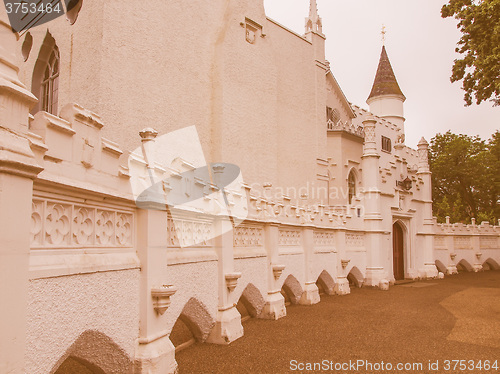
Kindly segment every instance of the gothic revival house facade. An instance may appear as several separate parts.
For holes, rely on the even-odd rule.
[[[0,189],[2,232],[0,297],[10,302],[2,310],[0,371],[12,373],[173,373],[176,369],[175,352],[196,340],[225,345],[243,336],[242,319],[249,317],[278,319],[286,316],[287,303],[311,305],[320,302],[319,294],[347,295],[353,285],[387,289],[400,279],[433,278],[465,269],[472,271],[498,267],[500,227],[484,223],[480,225],[438,225],[432,217],[431,175],[427,157],[428,143],[422,138],[416,150],[405,145],[403,105],[406,99],[399,86],[384,46],[366,110],[347,101],[325,57],[325,37],[315,1],[311,1],[303,36],[266,17],[262,0],[199,1],[127,2],[80,0],[64,16],[15,35],[2,8],[0,15]]]

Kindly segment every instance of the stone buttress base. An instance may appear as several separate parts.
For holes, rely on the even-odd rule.
[[[299,301],[299,304],[304,305],[311,305],[319,303],[320,301],[319,291],[317,285],[313,282],[307,282],[304,287],[303,292]]]
[[[435,265],[434,263],[425,263],[422,271],[421,278],[429,279],[438,277],[438,270]]]
[[[338,277],[335,284],[335,293],[338,295],[345,295],[350,294],[350,289],[349,282],[346,277]]]
[[[366,270],[366,276],[365,281],[363,285],[365,285],[371,287],[379,287],[381,281],[386,279],[386,273],[383,267],[367,267]]]
[[[236,307],[233,306],[227,309],[218,311],[215,325],[207,338],[206,342],[210,343],[219,344],[228,344],[243,336],[243,328],[241,322],[241,316]]]
[[[175,358],[175,348],[167,335],[163,337],[146,344],[137,343],[134,366],[135,366],[134,373],[147,374],[173,374],[177,373],[177,364]]]
[[[283,296],[278,289],[278,291],[268,293],[267,299],[262,311],[258,317],[260,318],[277,320],[278,319],[286,316],[286,312],[285,301]]]

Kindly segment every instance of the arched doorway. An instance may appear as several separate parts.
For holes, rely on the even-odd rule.
[[[396,280],[400,280],[404,279],[404,231],[402,225],[398,222],[393,223],[393,268],[394,276]]]

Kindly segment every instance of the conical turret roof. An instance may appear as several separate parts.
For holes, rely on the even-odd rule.
[[[391,65],[386,51],[385,46],[383,46],[377,71],[374,83],[370,94],[368,100],[375,97],[387,95],[397,95],[402,97],[403,101],[406,99],[400,88]]]

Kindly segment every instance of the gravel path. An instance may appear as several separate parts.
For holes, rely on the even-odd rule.
[[[193,373],[347,373],[392,372],[386,369],[388,363],[393,365],[393,373],[500,373],[500,271],[488,271],[480,273],[464,273],[447,277],[443,280],[432,280],[394,286],[388,291],[364,288],[352,290],[352,294],[345,296],[322,296],[321,303],[311,306],[291,306],[287,308],[287,316],[277,321],[253,319],[244,322],[245,335],[228,346],[222,346],[198,343],[177,354],[180,374]],[[477,367],[480,360],[498,361],[498,370],[470,369],[472,363]],[[363,367],[345,366],[359,359],[374,365],[384,363],[384,367],[373,366],[373,371]],[[422,363],[422,370],[417,366],[408,370],[397,370],[396,363]],[[331,370],[316,366],[316,370],[307,370],[298,364],[323,363],[330,365]],[[466,370],[460,370],[459,363],[453,371],[454,362],[450,362],[450,370],[446,370],[446,360],[465,360]],[[429,370],[429,362],[438,364],[437,370]],[[344,370],[337,365],[344,364]]]

